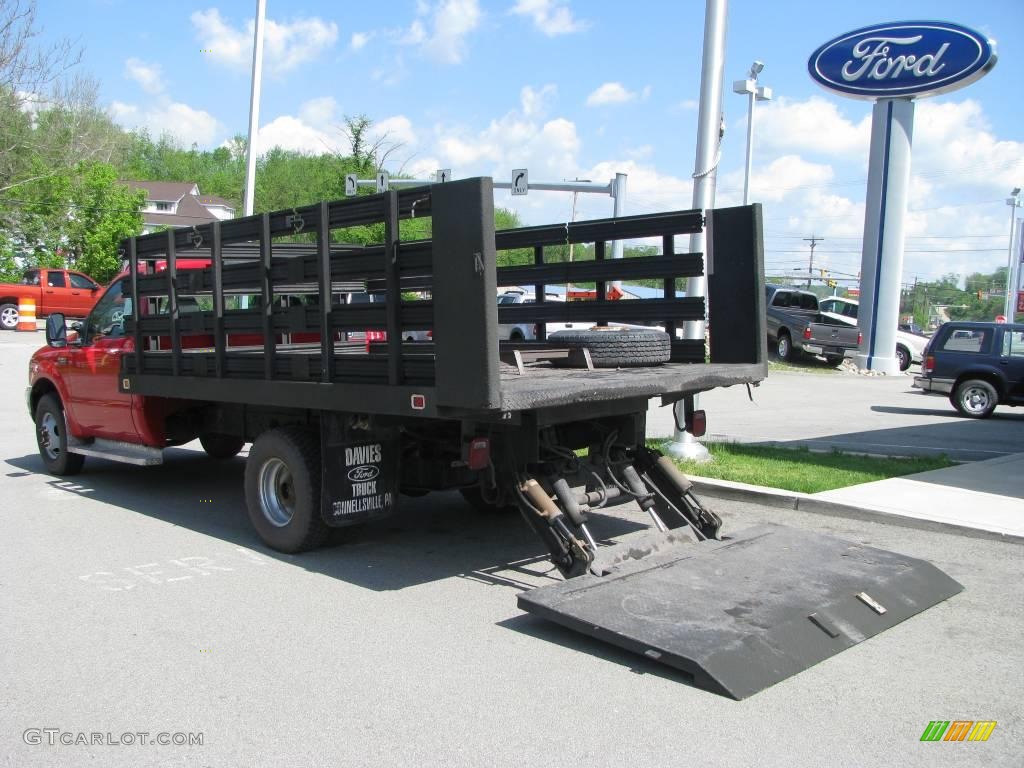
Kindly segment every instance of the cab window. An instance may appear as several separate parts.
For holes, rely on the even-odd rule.
[[[39,270],[31,270],[26,272],[23,276],[21,283],[25,285],[38,286],[40,285],[40,275]]]
[[[48,287],[58,287],[62,288],[66,287],[65,274],[61,271],[55,271],[51,270],[47,272],[47,281]]]
[[[126,312],[130,313],[130,305],[125,303],[127,298],[124,294],[126,280],[119,280],[110,287],[93,308],[86,321],[85,334],[86,342],[105,337],[115,338],[124,336],[124,316]]]

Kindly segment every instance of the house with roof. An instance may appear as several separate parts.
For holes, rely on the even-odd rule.
[[[229,200],[215,196],[201,194],[197,184],[192,182],[133,181],[125,179],[122,183],[130,188],[145,190],[146,198],[142,211],[143,219],[143,234],[151,233],[160,227],[182,228],[206,224],[214,221],[234,218],[235,208]]]

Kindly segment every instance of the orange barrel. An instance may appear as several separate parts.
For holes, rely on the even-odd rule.
[[[36,303],[34,298],[20,298],[18,305],[18,322],[16,327],[16,331],[37,331],[36,314]]]

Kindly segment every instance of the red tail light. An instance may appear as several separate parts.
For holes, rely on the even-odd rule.
[[[923,373],[927,374],[931,374],[934,370],[935,366],[935,360],[934,356],[930,355],[925,358],[923,369]]]
[[[483,437],[476,437],[471,440],[468,447],[468,452],[467,465],[470,470],[478,471],[486,468],[490,462],[490,447],[489,438]]]
[[[863,339],[863,335],[861,331],[858,331],[858,335],[857,342],[858,347],[862,345]]]
[[[704,410],[698,410],[694,411],[690,420],[689,431],[694,437],[700,437],[705,435],[707,423],[706,418],[706,414]]]
[[[370,351],[372,342],[383,342],[387,340],[387,335],[386,331],[378,330],[367,330],[365,335],[366,349],[368,354]]]
[[[803,336],[804,340],[811,340],[812,336],[811,327],[807,326],[803,332]]]

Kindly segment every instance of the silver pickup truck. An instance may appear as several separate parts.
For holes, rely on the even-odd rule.
[[[774,285],[766,285],[766,323],[769,346],[780,360],[791,361],[801,353],[823,355],[829,364],[838,365],[859,347],[862,335],[858,329],[820,312],[816,295],[810,292]]]

